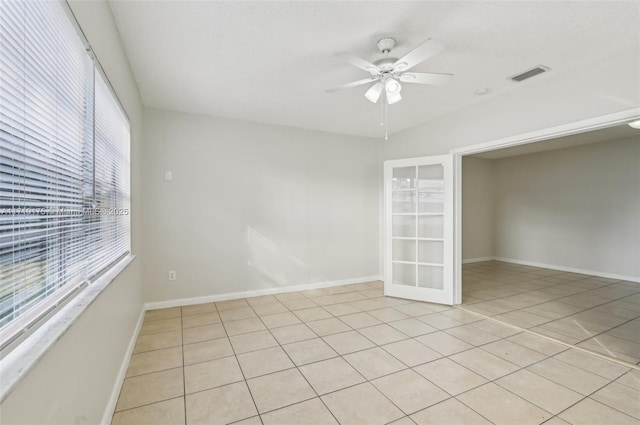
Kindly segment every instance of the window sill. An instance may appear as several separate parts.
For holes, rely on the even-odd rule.
[[[134,259],[136,255],[129,255],[121,260],[99,278],[82,291],[54,315],[16,347],[0,361],[0,403],[4,401],[11,392],[27,375],[38,363],[52,346],[61,338],[81,315],[109,285]]]

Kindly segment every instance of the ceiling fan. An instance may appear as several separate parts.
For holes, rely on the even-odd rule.
[[[426,40],[400,59],[388,56],[395,45],[395,39],[387,37],[377,41],[377,47],[386,57],[372,63],[347,52],[336,53],[336,56],[357,67],[370,73],[371,77],[326,90],[330,93],[374,82],[365,94],[366,99],[376,104],[384,92],[388,104],[394,104],[402,99],[401,95],[402,83],[411,83],[435,85],[444,84],[453,78],[453,74],[433,73],[405,72],[445,49],[441,43],[431,39]]]

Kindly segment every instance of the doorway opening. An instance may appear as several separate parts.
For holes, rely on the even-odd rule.
[[[635,217],[640,209],[640,133],[625,124],[637,118],[638,110],[507,140],[499,141],[453,152],[456,173],[455,298],[464,308],[566,343],[634,364],[640,363],[640,346],[633,338],[640,330],[640,270],[636,260],[640,254],[640,225]]]

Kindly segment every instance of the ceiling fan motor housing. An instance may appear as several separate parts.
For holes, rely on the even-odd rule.
[[[374,62],[374,64],[380,68],[383,72],[390,72],[394,69],[394,64],[397,60],[397,58],[386,57],[386,58],[381,59]]]

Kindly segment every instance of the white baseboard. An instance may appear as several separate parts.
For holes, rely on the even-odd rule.
[[[490,261],[494,260],[494,257],[477,257],[475,258],[463,259],[462,262],[462,264],[466,264],[480,262]]]
[[[252,290],[239,292],[211,295],[199,297],[177,299],[144,303],[144,310],[149,310],[167,308],[182,306],[237,299],[267,295],[271,295],[290,292],[295,292],[304,290],[319,289],[350,284],[354,284],[382,280],[382,276],[368,276],[342,280],[318,282],[312,283],[281,287]]]
[[[112,419],[123,383],[125,378],[131,357],[133,353],[138,336],[144,319],[145,312],[144,307],[140,314],[128,347],[123,359],[122,363],[114,384],[112,392],[107,404],[101,422],[102,425],[108,425],[111,423]]]
[[[605,278],[616,279],[634,282],[640,282],[640,277],[629,276],[591,270],[556,265],[509,258],[501,257],[491,257],[492,260],[522,265],[545,268],[555,270],[601,277]]]

